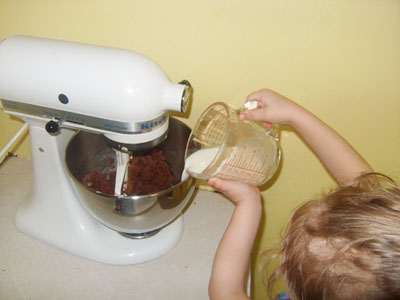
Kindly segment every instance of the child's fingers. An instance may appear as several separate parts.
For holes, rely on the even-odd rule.
[[[216,188],[222,192],[226,193],[227,192],[234,187],[234,182],[224,180],[217,178],[211,178],[208,182],[210,185]]]
[[[267,89],[263,89],[253,92],[246,97],[246,101],[256,100],[258,99],[262,99],[264,94],[265,94],[266,90]]]
[[[259,190],[255,187],[251,185],[242,182],[234,181],[224,180],[217,178],[211,178],[208,182],[210,185],[216,188],[223,193],[232,200],[237,203],[246,198],[250,196],[259,194]]]
[[[265,118],[265,109],[252,109],[254,110],[249,110],[241,113],[239,117],[243,120],[251,120],[262,121],[266,121]]]
[[[263,121],[263,124],[267,127],[271,129],[273,128],[273,124],[269,122]]]
[[[240,197],[241,191],[238,187],[242,183],[232,181],[224,180],[217,178],[211,178],[208,182],[209,184],[217,189],[231,199],[236,202],[236,197]]]

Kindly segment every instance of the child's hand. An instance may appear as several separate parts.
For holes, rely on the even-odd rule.
[[[218,178],[212,178],[208,180],[209,184],[219,190],[233,201],[237,206],[239,203],[251,201],[252,202],[260,203],[261,198],[259,189],[252,185],[245,183],[234,181],[223,180]]]
[[[293,119],[296,113],[296,109],[300,107],[290,100],[270,90],[266,89],[262,89],[251,94],[245,99],[248,101],[254,101],[254,100],[258,102],[258,108],[242,112],[239,117],[244,120],[252,120],[261,121],[269,127],[271,123],[278,124],[284,124],[291,125]]]

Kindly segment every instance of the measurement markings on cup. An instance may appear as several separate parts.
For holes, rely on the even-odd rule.
[[[225,122],[223,121],[225,120],[221,120],[220,116],[224,114],[221,113],[219,112],[214,116],[213,116],[209,123],[209,124],[213,124],[211,130],[205,140],[210,144],[215,145],[220,135],[223,131],[220,125]],[[216,136],[213,136],[214,131],[216,131]]]

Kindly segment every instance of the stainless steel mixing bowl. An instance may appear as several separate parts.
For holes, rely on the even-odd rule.
[[[84,177],[89,173],[95,170],[104,173],[110,172],[110,158],[115,158],[115,153],[105,140],[102,135],[81,131],[74,135],[67,146],[65,160],[67,169],[73,180],[84,206],[99,222],[110,228],[130,237],[142,237],[155,233],[178,217],[189,201],[194,191],[195,180],[190,177],[181,182],[181,176],[184,166],[184,156],[187,140],[190,134],[190,129],[183,122],[171,117],[169,121],[169,129],[167,139],[157,147],[163,150],[164,157],[170,166],[174,179],[172,187],[154,194],[135,196],[117,196],[109,195],[90,189],[82,183]]]

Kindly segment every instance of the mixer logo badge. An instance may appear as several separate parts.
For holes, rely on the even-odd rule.
[[[149,121],[144,122],[140,124],[140,127],[142,131],[149,131],[156,128],[160,126],[164,123],[165,123],[166,119],[167,119],[167,115],[165,114],[163,114],[160,118]]]

